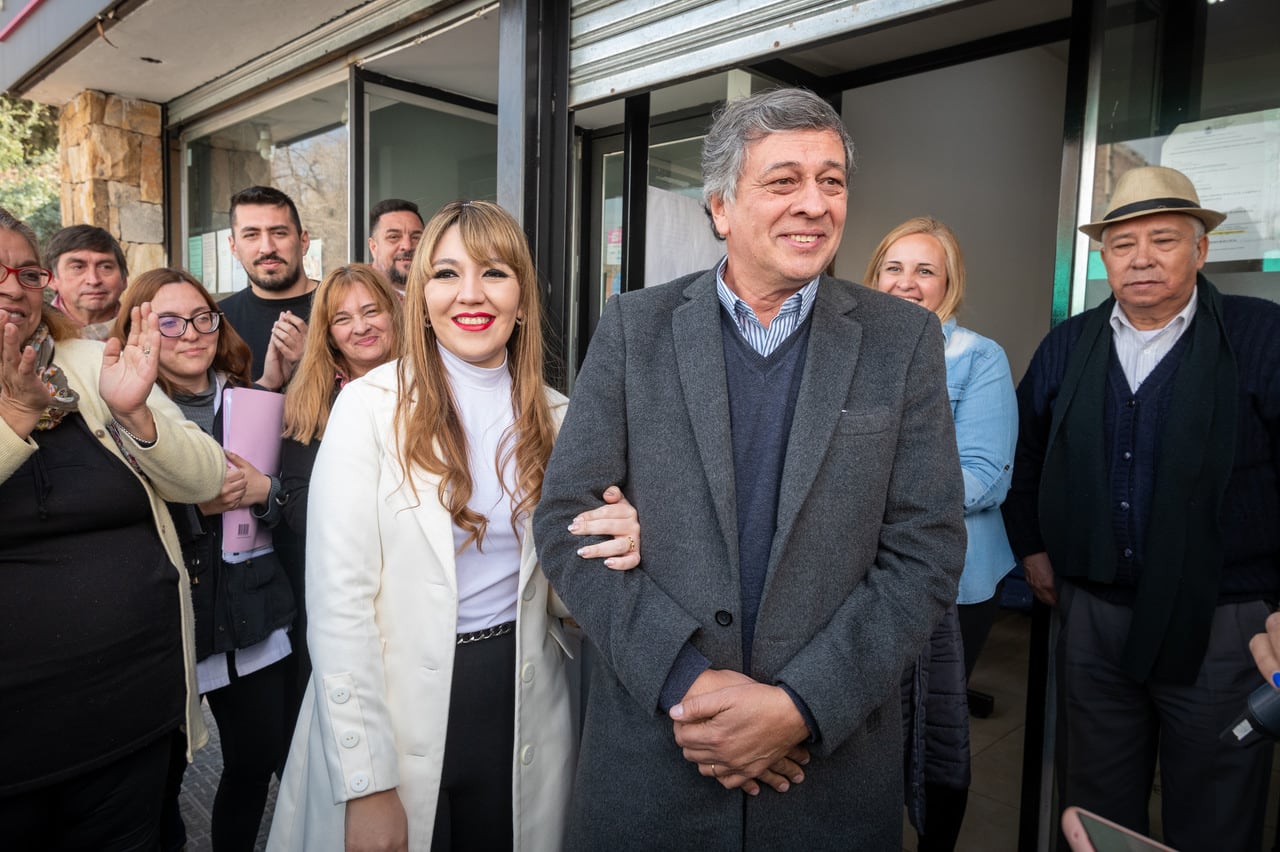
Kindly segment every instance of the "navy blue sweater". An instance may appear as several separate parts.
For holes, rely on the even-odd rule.
[[[791,426],[806,359],[810,324],[806,322],[768,356],[761,356],[744,340],[725,311],[721,311],[722,333],[730,411],[739,548],[739,569],[742,609],[743,671],[751,673],[751,649],[758,612],[777,523],[777,505]]]
[[[1124,587],[1119,597],[1107,594],[1108,599],[1131,603],[1146,556],[1146,534],[1151,515],[1160,440],[1172,400],[1174,379],[1192,337],[1184,334],[1134,393],[1113,348],[1109,362],[1104,430],[1108,443],[1109,486],[1117,562],[1116,586]]]

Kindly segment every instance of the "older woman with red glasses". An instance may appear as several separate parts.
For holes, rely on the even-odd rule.
[[[220,448],[155,387],[161,335],[148,303],[132,308],[133,330],[126,339],[102,343],[78,339],[75,330],[42,301],[51,274],[40,265],[34,232],[7,211],[0,208],[0,566],[6,593],[0,597],[0,727],[5,733],[0,775],[0,820],[7,849],[150,850],[157,841],[173,732],[185,727],[189,752],[207,739],[197,705],[191,608],[181,551],[164,501],[199,502],[218,494],[225,472]]]

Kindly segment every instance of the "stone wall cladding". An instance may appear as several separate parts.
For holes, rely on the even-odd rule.
[[[62,107],[59,120],[63,225],[89,224],[105,228],[119,241],[125,252],[131,277],[165,264],[163,195],[164,197],[162,114],[160,105],[86,89]]]

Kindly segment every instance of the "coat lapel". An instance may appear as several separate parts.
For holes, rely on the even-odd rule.
[[[690,421],[732,567],[736,573],[739,557],[728,392],[720,320],[721,306],[716,293],[716,280],[714,269],[697,279],[683,291],[688,301],[673,311],[673,340],[678,371]]]
[[[452,517],[438,498],[438,477],[419,474],[413,477],[418,496],[418,500],[411,510],[425,541],[441,567],[455,596],[457,592],[456,563],[454,549]],[[409,499],[413,498],[412,491],[407,490]]]
[[[389,508],[395,512],[409,512],[421,532],[425,549],[432,554],[456,596],[457,593],[456,563],[454,551],[452,518],[439,499],[439,477],[417,470],[410,477],[412,484],[404,482],[385,499],[395,504]],[[381,370],[366,376],[363,380],[386,392],[381,402],[385,406],[379,413],[380,422],[384,423],[384,452],[387,458],[395,460],[400,458],[394,421],[394,409],[399,392],[397,372]],[[395,477],[395,482],[401,483],[405,475],[398,462],[394,462],[387,475]]]
[[[847,288],[824,276],[819,287],[813,310],[806,361],[787,447],[779,495],[777,522],[768,572],[771,576],[777,556],[782,552],[798,514],[816,478],[841,415],[858,360],[862,332],[860,323],[852,316],[857,299]]]

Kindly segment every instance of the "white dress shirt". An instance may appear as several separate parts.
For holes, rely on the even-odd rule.
[[[1124,313],[1118,302],[1114,305],[1110,319],[1116,353],[1131,390],[1136,392],[1144,380],[1177,342],[1189,326],[1196,312],[1197,294],[1194,288],[1187,306],[1160,329],[1142,330],[1136,328]]]

